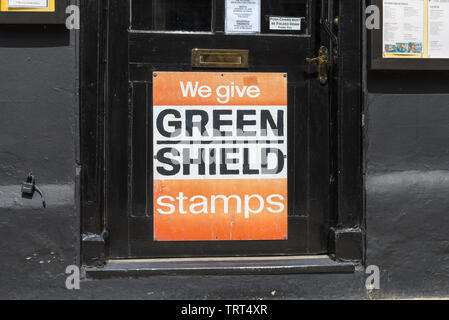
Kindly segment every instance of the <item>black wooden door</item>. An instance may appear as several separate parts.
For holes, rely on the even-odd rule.
[[[327,253],[328,237],[331,221],[331,142],[330,121],[331,113],[329,84],[319,83],[316,67],[306,64],[306,57],[316,57],[321,46],[330,47],[329,38],[323,34],[319,21],[321,9],[317,1],[301,0],[261,0],[260,31],[255,34],[228,34],[225,29],[225,0],[197,0],[193,1],[175,0],[110,0],[107,15],[107,27],[106,117],[105,152],[106,183],[105,224],[108,231],[107,245],[110,258],[183,257],[190,256],[275,255],[313,254]],[[232,241],[158,242],[153,240],[153,121],[152,117],[153,85],[153,73],[166,71],[227,72],[246,72],[287,73],[288,79],[288,240],[276,241]],[[192,52],[194,48],[211,49],[241,49],[250,51],[248,69],[204,69],[192,67]],[[301,17],[301,27],[293,30],[280,30],[270,27],[270,17]]]

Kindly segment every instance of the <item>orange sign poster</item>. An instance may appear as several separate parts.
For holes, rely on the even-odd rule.
[[[153,81],[154,209],[154,241],[287,240],[287,76],[281,73],[243,73],[155,72]]]

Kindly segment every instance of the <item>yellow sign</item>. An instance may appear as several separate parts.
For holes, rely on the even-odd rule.
[[[11,5],[11,0],[0,0],[1,4],[0,8],[1,12],[55,12],[55,0],[47,0],[47,7],[45,7],[33,6],[33,1],[21,1],[25,4],[18,6]],[[27,3],[30,3],[28,8]]]

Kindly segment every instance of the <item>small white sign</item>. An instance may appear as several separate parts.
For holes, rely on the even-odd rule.
[[[449,0],[429,0],[429,16],[428,23],[429,37],[428,54],[430,58],[449,58]]]
[[[261,29],[261,0],[226,0],[226,15],[225,32],[228,33],[242,34],[253,33],[259,33]]]
[[[271,16],[270,19],[270,30],[290,30],[299,31],[301,30],[301,26],[302,18],[300,17],[279,17]]]
[[[35,9],[42,8],[47,8],[49,7],[48,0],[8,0],[8,7],[11,8],[28,8],[32,9],[37,8]]]

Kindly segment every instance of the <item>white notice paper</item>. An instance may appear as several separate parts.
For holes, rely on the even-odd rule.
[[[383,50],[384,54],[405,55],[423,55],[424,30],[424,4],[423,0],[384,0],[383,5]]]
[[[47,8],[49,7],[48,2],[48,0],[8,0],[8,7],[11,8],[28,8],[32,9],[37,8]]]
[[[429,0],[429,49],[429,58],[449,58],[449,0]]]
[[[301,30],[301,26],[302,18],[298,17],[279,17],[271,16],[270,19],[270,30],[292,30],[299,31]]]
[[[261,5],[260,0],[226,0],[226,14],[225,33],[259,33],[261,29]]]

